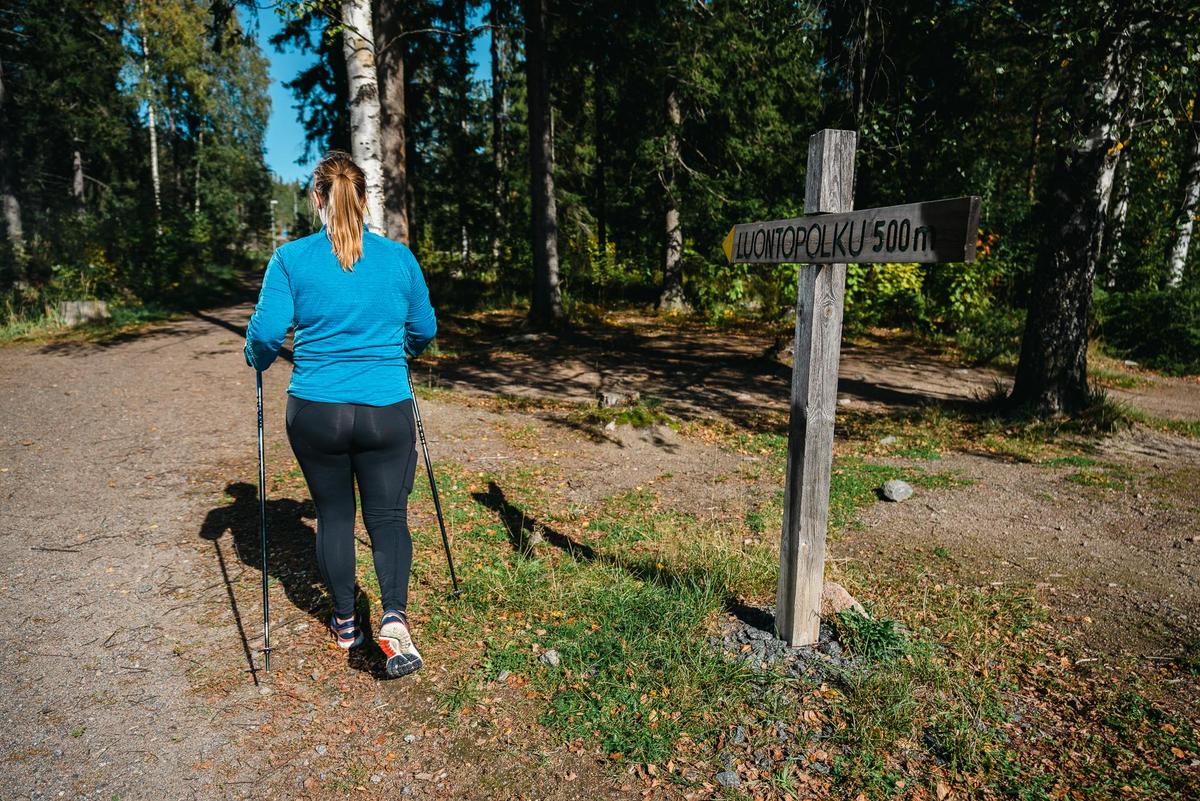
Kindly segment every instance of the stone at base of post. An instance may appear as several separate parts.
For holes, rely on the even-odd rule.
[[[799,275],[791,396],[787,473],[776,612],[776,633],[792,647],[818,642],[831,471],[837,381],[846,269],[844,264],[801,266]],[[853,208],[855,131],[821,130],[810,139],[806,183],[805,214],[845,212]]]

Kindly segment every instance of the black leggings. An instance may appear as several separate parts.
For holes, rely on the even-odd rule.
[[[289,396],[286,415],[288,438],[305,477],[317,512],[317,559],[321,575],[334,600],[334,613],[343,618],[353,615],[355,596],[355,478],[362,500],[363,519],[370,537],[383,608],[405,610],[413,544],[407,524],[407,500],[413,486],[416,463],[414,420],[411,399],[384,407],[310,401]]]

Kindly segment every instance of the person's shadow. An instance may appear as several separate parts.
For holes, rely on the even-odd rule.
[[[268,576],[276,580],[293,606],[312,617],[321,628],[325,627],[333,606],[318,571],[315,549],[315,527],[306,521],[315,520],[316,512],[311,501],[282,498],[267,500],[268,559]],[[262,559],[257,486],[244,482],[234,482],[226,486],[226,494],[233,502],[215,507],[208,512],[200,529],[200,536],[212,542],[249,670],[257,678],[257,670],[244,621],[235,596],[225,544],[231,541],[233,556],[247,567],[261,572]],[[354,668],[384,678],[386,658],[373,638],[369,598],[356,586],[356,609],[360,625],[367,639],[362,646],[349,651],[349,663]]]

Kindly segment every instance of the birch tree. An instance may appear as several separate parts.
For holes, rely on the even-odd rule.
[[[158,158],[157,129],[154,90],[150,70],[150,53],[148,45],[145,10],[139,5],[141,12],[141,21],[140,40],[142,57],[143,77],[147,106],[147,126],[149,134],[149,156],[151,176],[156,216],[161,219],[161,185]]]
[[[1180,186],[1181,201],[1174,223],[1172,241],[1168,258],[1168,285],[1174,289],[1181,285],[1189,254],[1191,240],[1197,216],[1200,211],[1200,90],[1192,102],[1191,121],[1188,127],[1190,136],[1187,160],[1181,175]]]
[[[10,179],[11,163],[8,153],[9,126],[6,111],[6,98],[3,61],[0,61],[0,129],[0,175],[0,205],[4,220],[6,236],[14,260],[19,267],[23,261],[24,251],[24,238],[21,220],[21,212],[19,200],[13,192]]]
[[[371,3],[367,0],[345,0],[342,4],[343,46],[348,82],[351,131],[351,152],[354,160],[363,171],[366,181],[368,223],[378,233],[387,236],[384,196],[381,115]]]

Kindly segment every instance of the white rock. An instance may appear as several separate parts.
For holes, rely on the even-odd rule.
[[[912,496],[914,491],[912,487],[908,483],[898,479],[893,479],[886,482],[881,489],[883,496],[888,500],[896,502],[900,502],[906,500]]]

